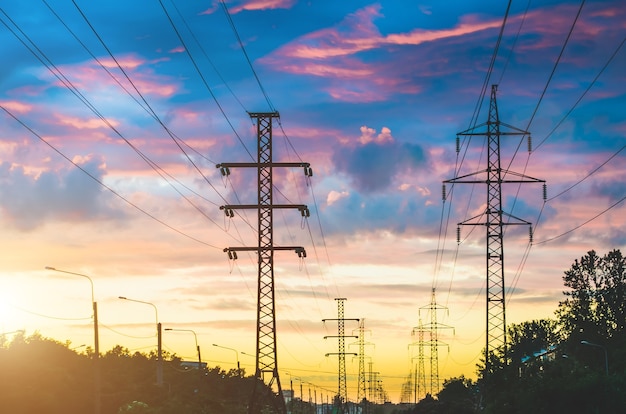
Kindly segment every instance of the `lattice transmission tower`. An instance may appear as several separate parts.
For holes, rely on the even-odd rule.
[[[503,243],[504,227],[510,225],[528,225],[531,243],[532,241],[532,230],[531,223],[503,211],[502,202],[502,183],[544,183],[544,201],[546,197],[545,181],[531,177],[502,168],[500,143],[503,136],[528,136],[528,150],[531,151],[530,133],[500,121],[498,111],[496,98],[497,86],[492,84],[488,118],[487,122],[464,131],[457,134],[457,152],[460,152],[459,137],[485,136],[488,144],[486,169],[444,181],[443,193],[444,203],[446,198],[445,184],[469,183],[474,184],[487,184],[486,208],[484,212],[458,224],[458,226],[486,226],[486,319],[485,372],[489,372],[490,364],[490,352],[500,349],[507,362],[507,350],[505,296],[504,252]],[[460,243],[460,227],[457,230],[457,242]]]
[[[293,250],[302,258],[306,257],[305,249],[301,246],[275,246],[273,234],[273,210],[278,209],[298,209],[304,218],[310,215],[307,205],[278,205],[273,203],[273,167],[303,167],[306,177],[312,176],[311,164],[302,162],[274,162],[272,155],[272,140],[273,120],[279,117],[278,111],[268,113],[249,113],[249,116],[257,121],[257,162],[221,163],[216,166],[224,176],[230,175],[230,168],[240,167],[257,169],[258,198],[256,204],[225,205],[220,207],[228,217],[233,217],[235,209],[252,209],[258,211],[258,243],[256,247],[228,247],[224,249],[232,260],[237,258],[237,252],[243,251],[256,252],[258,257],[257,325],[256,340],[256,367],[255,372],[256,380],[248,410],[249,414],[257,414],[261,412],[264,399],[260,392],[269,388],[274,393],[271,397],[275,409],[282,414],[287,412],[281,386],[277,364],[275,304],[274,295],[274,251]],[[262,391],[259,382],[266,384]]]
[[[358,341],[349,345],[358,345],[358,376],[357,399],[357,403],[361,403],[364,399],[367,400],[367,383],[365,367],[365,359],[370,357],[365,354],[365,347],[368,345],[374,345],[373,343],[364,341],[366,332],[372,332],[369,330],[365,329],[365,318],[360,319],[359,326],[356,330],[352,330],[358,332]],[[367,404],[366,405],[362,409],[365,413]]]
[[[338,331],[338,335],[333,335],[325,336],[324,339],[331,338],[338,338],[338,353],[327,353],[326,356],[334,355],[338,355],[338,392],[335,402],[338,413],[344,413],[346,410],[346,405],[348,401],[347,391],[345,354],[358,355],[355,353],[346,353],[345,346],[345,337],[358,338],[358,336],[353,335],[345,336],[345,321],[360,321],[356,318],[346,319],[344,316],[344,302],[348,299],[344,298],[336,298],[338,309],[338,318],[328,319],[323,319],[322,322],[331,321],[337,321]]]
[[[439,374],[438,351],[439,347],[448,347],[448,345],[439,339],[439,331],[447,329],[455,330],[453,327],[438,322],[438,312],[443,310],[448,311],[447,307],[437,304],[435,293],[435,288],[432,288],[431,295],[431,300],[429,304],[420,308],[419,313],[424,310],[427,310],[430,316],[430,322],[426,324],[422,323],[421,314],[418,326],[413,328],[412,335],[418,334],[418,342],[413,344],[418,346],[418,355],[419,371],[416,375],[419,379],[416,383],[416,388],[423,384],[425,393],[428,390],[430,394],[434,396],[438,393],[440,384]],[[429,346],[430,350],[429,358],[430,362],[429,384],[425,384],[424,359],[424,348]],[[429,338],[426,342],[424,338],[424,333],[428,333]]]
[[[418,345],[418,363],[415,372],[415,380],[414,384],[415,388],[414,397],[414,402],[417,403],[426,393],[426,377],[425,370],[424,337],[425,329],[421,317],[418,320],[418,326],[413,329],[413,334],[417,333],[418,337],[417,347]]]

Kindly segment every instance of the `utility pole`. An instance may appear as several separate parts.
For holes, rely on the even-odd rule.
[[[545,181],[501,168],[500,138],[504,136],[528,136],[529,152],[531,151],[530,133],[501,122],[499,118],[496,99],[497,85],[492,85],[488,119],[486,123],[471,128],[457,134],[457,152],[460,152],[459,137],[485,136],[488,144],[486,169],[444,181],[443,195],[444,203],[446,198],[445,183],[487,184],[486,210],[479,215],[462,222],[457,225],[485,226],[486,230],[486,334],[485,357],[485,373],[490,371],[490,352],[501,350],[505,363],[507,363],[507,350],[505,296],[504,259],[503,238],[505,225],[528,225],[532,243],[532,230],[531,223],[504,212],[502,205],[502,183],[544,183],[544,201],[546,197]],[[457,231],[457,242],[460,243],[460,227]],[[480,175],[487,175],[481,179]]]
[[[338,325],[338,335],[334,336],[325,336],[324,339],[338,337],[338,353],[327,353],[326,356],[333,355],[338,355],[339,366],[338,371],[338,381],[337,408],[340,413],[345,413],[345,407],[348,401],[347,394],[346,374],[345,357],[346,353],[345,348],[345,321],[359,321],[359,319],[348,319],[344,318],[344,302],[348,299],[344,298],[335,298],[338,306],[338,319],[323,319],[322,322],[331,321],[337,321]],[[357,336],[352,335],[347,337],[358,338]],[[353,355],[358,355],[355,353],[350,353]]]
[[[274,252],[281,250],[294,250],[300,258],[306,257],[305,249],[300,246],[274,246],[273,237],[273,211],[278,208],[299,210],[304,218],[310,215],[307,205],[274,205],[273,200],[273,167],[303,167],[306,177],[313,175],[309,163],[299,162],[292,163],[284,162],[274,162],[272,156],[272,132],[273,120],[279,117],[278,111],[269,113],[249,113],[249,116],[257,121],[257,161],[248,163],[223,163],[216,166],[224,176],[229,176],[231,167],[244,167],[257,169],[258,196],[257,204],[227,205],[220,207],[228,217],[233,217],[235,209],[253,209],[258,211],[258,247],[228,247],[224,249],[232,260],[236,259],[238,251],[255,251],[258,257],[258,283],[256,357],[255,383],[249,406],[249,414],[258,414],[262,411],[261,400],[258,395],[259,382],[266,384],[272,391],[277,387],[273,397],[277,411],[282,414],[287,412],[279,377],[277,365],[274,287]]]

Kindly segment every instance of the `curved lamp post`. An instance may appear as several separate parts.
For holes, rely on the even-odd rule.
[[[212,344],[213,346],[221,348],[230,350],[235,352],[236,356],[237,368],[237,372],[238,376],[241,376],[240,364],[239,359],[239,353],[236,349],[219,345],[217,344]]]
[[[94,287],[93,280],[87,275],[79,273],[58,269],[50,266],[46,266],[45,269],[57,272],[68,274],[85,278],[90,282],[91,290],[91,297],[93,313],[94,339],[94,354],[93,358],[94,364],[94,413],[99,414],[101,411],[101,382],[100,378],[99,353],[99,340],[98,317],[97,303],[94,296]]]
[[[166,331],[192,332],[194,336],[196,348],[197,349],[198,361],[198,370],[202,370],[202,365],[200,347],[198,343],[196,332],[190,329],[182,329],[168,328],[163,329]]]
[[[588,341],[582,339],[581,344],[584,345],[591,346],[600,348],[604,350],[605,358],[605,371],[607,376],[609,375],[608,362],[608,355],[606,347],[603,346],[598,344],[592,343]]]
[[[157,369],[156,378],[157,386],[163,386],[163,375],[162,352],[162,335],[161,324],[158,318],[158,312],[157,307],[153,303],[129,298],[122,296],[117,297],[123,300],[140,303],[152,306],[155,311],[155,315],[157,334]]]

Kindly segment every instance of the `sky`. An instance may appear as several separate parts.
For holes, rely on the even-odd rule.
[[[357,321],[364,321],[367,362],[377,372],[391,401],[401,401],[401,386],[417,362],[417,335],[411,334],[420,321],[432,321],[429,309],[434,288],[440,341],[438,350],[440,379],[462,375],[473,378],[485,341],[485,230],[481,226],[462,226],[457,244],[457,223],[479,216],[486,207],[486,185],[446,185],[446,200],[442,200],[442,181],[486,169],[485,137],[461,138],[456,152],[456,134],[487,121],[492,85],[497,85],[497,108],[500,121],[531,133],[532,151],[528,152],[527,136],[502,136],[500,161],[503,169],[547,181],[547,201],[541,184],[502,184],[502,202],[504,211],[533,224],[532,246],[526,226],[507,226],[504,240],[507,323],[551,317],[563,297],[562,273],[591,249],[601,254],[625,247],[626,6],[620,1],[13,1],[0,7],[0,42],[4,58],[0,67],[0,333],[23,330],[70,343],[70,347],[93,346],[91,280],[97,302],[102,353],[118,344],[140,353],[156,349],[155,321],[167,329],[193,330],[201,348],[203,361],[229,369],[238,361],[251,374],[254,371],[257,264],[253,253],[230,261],[223,248],[257,245],[256,213],[238,209],[233,218],[226,217],[219,206],[257,203],[256,176],[252,168],[231,168],[229,177],[222,176],[216,164],[256,160],[256,126],[248,113],[280,112],[273,126],[273,158],[276,162],[310,162],[313,177],[306,177],[301,168],[274,168],[274,203],[308,205],[312,216],[304,220],[297,210],[275,210],[274,243],[278,246],[304,246],[308,257],[302,259],[289,250],[275,253],[275,302],[276,302],[278,369],[283,389],[302,383],[324,396],[337,391],[337,298],[345,298],[346,351],[355,352]],[[195,360],[195,337],[188,330],[163,332],[163,348],[186,359]],[[348,398],[356,399],[358,360],[346,356]],[[45,269],[45,266],[89,276],[90,279]],[[149,304],[120,300],[120,296]]]

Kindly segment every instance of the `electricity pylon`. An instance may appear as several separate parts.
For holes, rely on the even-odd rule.
[[[449,345],[439,340],[439,331],[445,329],[455,329],[452,327],[438,322],[437,317],[437,312],[443,310],[447,311],[448,308],[437,304],[435,296],[435,288],[433,288],[431,294],[431,300],[429,305],[419,308],[419,314],[423,310],[427,310],[430,314],[430,323],[423,324],[420,316],[418,327],[413,328],[412,334],[417,333],[419,339],[417,343],[418,347],[418,360],[421,371],[420,376],[425,392],[426,390],[424,367],[424,346],[430,347],[430,375],[428,387],[432,397],[438,393],[440,381],[439,379],[438,348],[443,346],[447,347]],[[429,333],[429,341],[424,341],[424,333]]]
[[[349,345],[358,345],[359,349],[358,353],[359,371],[358,376],[357,399],[357,403],[361,404],[361,401],[367,397],[366,377],[365,368],[365,359],[370,357],[365,356],[365,345],[374,345],[373,343],[365,341],[365,332],[370,331],[365,329],[365,320],[366,319],[362,318],[357,329],[358,333],[358,341]]]
[[[422,320],[420,317],[418,321],[418,326],[413,329],[413,335],[417,330],[418,336],[418,362],[415,374],[415,395],[414,402],[417,403],[420,399],[422,395],[422,392],[424,392],[424,397],[426,391],[425,368],[424,345],[424,335],[425,329],[422,322]]]
[[[344,318],[344,302],[348,299],[344,298],[335,298],[338,306],[338,318],[334,319],[323,319],[322,322],[331,321],[337,321],[338,327],[338,335],[333,335],[325,336],[324,339],[331,338],[338,338],[338,353],[327,353],[326,356],[337,355],[339,363],[338,372],[338,391],[336,401],[338,412],[343,414],[345,411],[345,407],[348,401],[347,393],[346,372],[345,357],[346,353],[345,348],[345,337],[357,338],[359,337],[353,335],[347,336],[345,334],[345,321],[360,321],[356,318],[348,319]],[[356,356],[356,353],[348,353]]]
[[[274,162],[272,158],[272,131],[273,119],[279,117],[278,111],[268,113],[249,113],[250,117],[257,120],[257,162],[243,163],[224,163],[216,165],[224,176],[229,175],[232,167],[257,168],[258,194],[257,204],[228,205],[221,206],[228,217],[233,217],[235,209],[256,209],[258,213],[258,247],[228,247],[224,249],[231,259],[237,259],[237,251],[255,251],[258,256],[258,283],[256,357],[256,379],[248,410],[249,414],[257,414],[261,412],[262,399],[258,394],[259,382],[263,383],[275,393],[273,399],[276,410],[283,414],[287,412],[281,386],[277,365],[274,287],[274,252],[281,250],[293,250],[302,258],[306,257],[305,249],[300,246],[273,246],[273,210],[279,208],[298,209],[304,218],[310,215],[306,205],[277,205],[273,203],[273,167],[303,167],[306,176],[312,176],[310,164],[302,162],[291,163],[285,162]]]
[[[503,352],[505,364],[507,360],[507,350],[505,296],[504,253],[503,244],[504,226],[511,225],[527,225],[531,227],[531,223],[504,212],[502,208],[502,183],[544,183],[545,181],[501,168],[500,138],[504,136],[529,136],[529,152],[530,150],[530,133],[507,124],[500,121],[498,111],[496,99],[497,85],[492,85],[488,119],[486,123],[471,128],[457,134],[457,153],[460,149],[458,137],[485,136],[488,142],[487,159],[487,168],[483,170],[444,181],[444,203],[445,201],[445,183],[456,183],[487,184],[487,199],[486,210],[479,215],[462,222],[457,225],[486,226],[486,305],[487,311],[485,357],[485,372],[489,372],[490,362],[490,351],[499,349]],[[457,242],[460,242],[460,230],[457,229]],[[486,178],[478,179],[482,175],[486,175]],[[529,231],[532,240],[532,227]],[[544,201],[546,193],[544,184]],[[507,220],[502,219],[506,216]]]
[[[419,309],[426,309],[430,312],[431,322],[423,327],[430,331],[430,373],[430,385],[431,395],[435,395],[439,390],[440,381],[439,380],[438,347],[443,346],[448,347],[448,345],[439,340],[439,331],[445,329],[451,329],[454,331],[453,327],[444,324],[438,323],[437,318],[438,309],[448,311],[448,308],[437,304],[435,297],[435,288],[432,288],[430,304]]]

